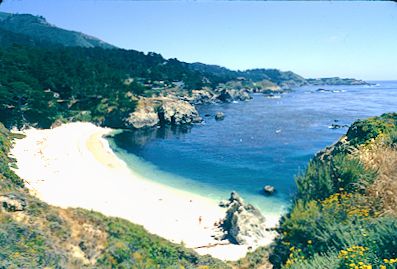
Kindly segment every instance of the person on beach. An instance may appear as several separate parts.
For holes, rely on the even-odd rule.
[[[202,220],[202,216],[199,216],[199,223],[201,226]]]

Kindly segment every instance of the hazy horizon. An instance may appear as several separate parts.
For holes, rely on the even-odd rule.
[[[132,1],[59,1],[41,0],[33,1],[21,0],[19,1],[5,1],[0,7],[0,11],[15,13],[27,13],[44,16],[50,23],[65,29],[79,31],[99,38],[120,48],[159,53],[166,58],[177,58],[182,61],[219,65],[234,70],[242,70],[256,68],[276,68],[285,71],[290,70],[306,78],[317,77],[349,77],[367,80],[397,80],[397,54],[394,50],[397,46],[397,4],[390,2],[256,2],[214,1],[154,2]]]

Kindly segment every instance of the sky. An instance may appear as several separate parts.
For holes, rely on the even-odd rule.
[[[161,54],[167,58],[175,58],[188,62],[200,62],[224,66],[232,69],[267,68],[275,68],[293,71],[305,77],[326,77],[330,76],[351,77],[369,80],[397,80],[397,2],[363,2],[359,1],[347,2],[332,1],[316,2],[302,2],[220,1],[139,1],[117,0],[5,0],[0,7],[0,11],[16,13],[27,13],[44,16],[49,22],[59,27],[83,32],[125,49],[133,49],[145,52],[153,51]]]

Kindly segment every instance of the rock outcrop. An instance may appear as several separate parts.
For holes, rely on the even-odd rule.
[[[132,113],[129,116],[126,121],[127,127],[132,127],[138,129],[138,128],[151,127],[158,125],[163,125],[167,124],[174,125],[180,125],[201,122],[202,120],[194,106],[188,102],[172,97],[158,97],[154,98],[141,98],[138,103],[137,109]]]
[[[209,89],[205,88],[201,90],[192,90],[192,93],[190,97],[185,98],[185,100],[192,104],[197,105],[202,104],[213,103],[217,102],[216,97],[216,95]]]
[[[238,100],[239,101],[245,101],[251,99],[253,99],[252,98],[247,90],[243,89],[239,90],[235,89],[222,89],[217,96],[217,100],[218,99],[222,102],[230,102]]]
[[[252,205],[244,202],[242,198],[235,192],[231,192],[231,196],[227,202],[225,200],[221,205],[227,208],[226,215],[220,225],[224,232],[224,239],[227,239],[231,242],[237,244],[252,245],[250,246],[256,245],[264,239],[266,232],[265,219],[259,210]]]
[[[198,112],[195,107],[188,102],[176,99],[169,99],[167,100],[163,100],[163,105],[159,108],[158,113],[161,123],[177,125],[196,123],[201,122],[202,118],[200,117]]]
[[[250,94],[253,90],[246,89],[242,89],[226,88],[228,89],[221,88],[217,88],[213,90],[208,88],[204,88],[200,90],[193,90],[190,96],[186,96],[181,99],[188,102],[194,105],[224,102],[226,103],[234,101],[246,101],[252,98]]]
[[[5,211],[10,212],[23,211],[26,207],[26,203],[25,199],[18,196],[19,195],[11,194],[3,194],[5,195],[0,195],[0,211],[4,210]]]
[[[127,120],[127,125],[131,127],[136,128],[151,127],[156,125],[159,123],[159,119],[158,114],[156,111],[155,106],[151,105],[140,105],[134,112],[130,114]]]

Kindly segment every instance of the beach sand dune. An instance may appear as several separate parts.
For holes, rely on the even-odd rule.
[[[182,243],[202,254],[208,254],[224,260],[236,260],[246,255],[248,246],[232,245],[214,240],[212,236],[218,232],[214,224],[224,217],[225,209],[218,207],[217,202],[202,196],[172,188],[146,179],[133,171],[112,152],[107,141],[103,136],[110,133],[112,129],[98,127],[90,123],[79,123],[67,123],[57,128],[44,130],[30,129],[23,132],[27,137],[16,141],[11,153],[17,160],[17,174],[28,182],[27,187],[36,195],[47,203],[65,208],[70,207],[78,207],[98,211],[106,215],[124,218],[134,223],[142,225],[150,232],[158,235],[176,243]]]

